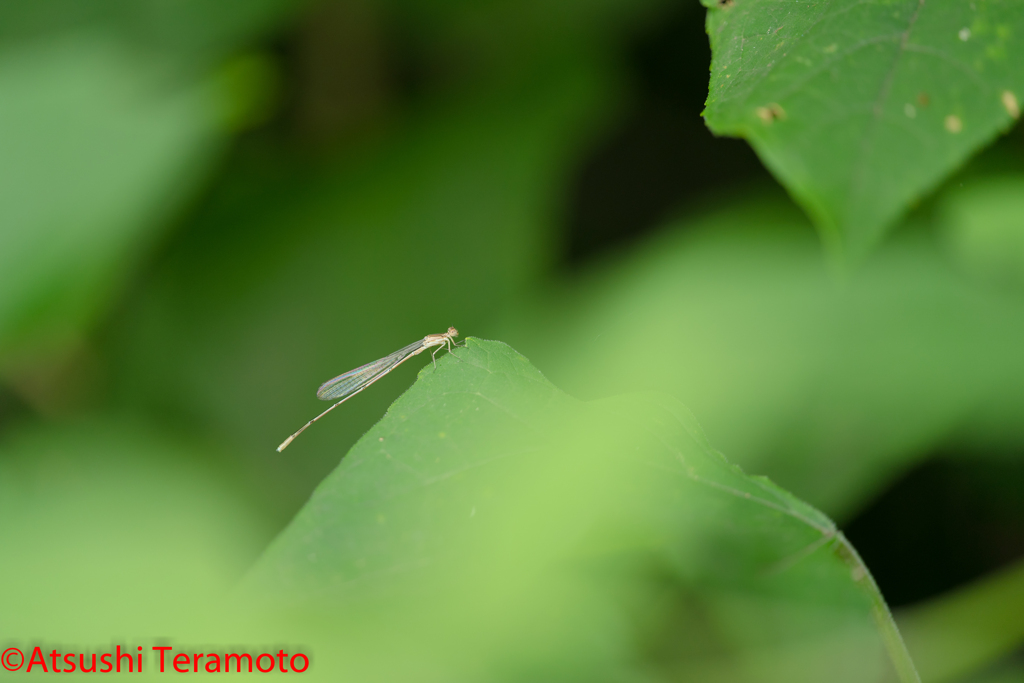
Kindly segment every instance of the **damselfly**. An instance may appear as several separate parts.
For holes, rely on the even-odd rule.
[[[276,450],[281,452],[299,435],[315,422],[342,403],[360,392],[388,373],[406,360],[430,348],[435,347],[432,357],[436,367],[436,353],[445,347],[451,352],[453,344],[452,340],[458,336],[458,331],[452,326],[443,334],[431,334],[385,357],[355,369],[325,382],[317,391],[317,397],[322,400],[339,400],[286,439]]]

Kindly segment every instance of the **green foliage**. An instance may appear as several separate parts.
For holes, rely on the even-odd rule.
[[[1021,68],[1024,14],[1015,0],[985,0],[955,4],[905,0],[897,2],[779,3],[768,0],[708,0],[708,31],[714,51],[705,120],[716,133],[746,137],[775,175],[814,219],[826,240],[860,258],[908,207],[1018,117],[1024,97],[1024,73]]]
[[[847,519],[897,474],[950,438],[950,424],[970,433],[970,439],[1010,449],[1024,443],[1019,416],[1024,409],[1024,371],[1017,342],[1024,334],[1024,319],[1017,294],[993,288],[978,268],[957,269],[958,256],[922,233],[892,241],[868,264],[841,282],[831,277],[808,222],[780,197],[768,196],[685,223],[620,262],[607,263],[586,275],[581,285],[548,292],[509,318],[501,335],[552,371],[553,380],[576,397],[597,397],[639,389],[673,392],[698,415],[714,442],[747,470],[762,472],[839,519]],[[1024,232],[1021,222],[992,220],[1011,215],[1020,202],[1004,180],[977,180],[952,197],[935,218],[940,230],[964,230],[956,220],[981,223],[1010,241]],[[992,201],[967,203],[975,195]]]
[[[896,612],[895,623],[867,567],[833,522],[853,519],[904,472],[944,449],[1017,461],[1024,445],[1024,371],[1018,346],[1024,331],[1024,156],[1013,138],[928,198],[925,194],[1010,123],[1024,88],[1015,64],[1021,9],[1008,2],[807,5],[731,0],[709,8],[713,61],[706,122],[718,133],[744,135],[832,243],[858,264],[838,278],[805,216],[780,193],[733,184],[671,208],[659,235],[570,268],[560,260],[567,215],[594,190],[577,181],[637,146],[634,115],[653,96],[642,80],[689,67],[663,48],[636,50],[637,35],[676,30],[670,3],[572,0],[435,3],[407,0],[354,2],[47,0],[0,5],[0,530],[0,595],[4,639],[92,647],[167,638],[184,647],[299,643],[314,654],[314,680],[914,681],[915,663],[930,681],[1010,680],[1020,669],[1003,658],[1021,645],[1019,568]],[[409,362],[309,430],[282,456],[273,447],[325,406],[313,397],[319,382],[450,325],[474,336],[452,355]],[[661,100],[657,114],[683,131],[700,122]],[[305,129],[304,106],[336,116],[335,129]],[[645,168],[637,187],[677,182],[669,172]],[[918,208],[889,239],[883,234],[915,202]],[[685,163],[704,171],[698,148]]]
[[[32,355],[52,353],[83,335],[106,305],[154,229],[161,227],[158,215],[179,202],[195,186],[219,145],[216,92],[197,84],[156,88],[151,83],[159,64],[132,56],[118,43],[95,36],[54,38],[37,44],[0,49],[0,91],[4,92],[0,121],[0,219],[9,228],[0,232],[0,350],[7,354]]]
[[[257,552],[269,532],[266,524],[231,486],[230,479],[209,466],[214,450],[123,418],[9,429],[0,448],[0,532],[7,545],[0,557],[4,611],[4,638],[24,644],[32,639],[64,648],[83,643],[105,644],[111,636],[136,639],[158,633],[175,635],[217,615],[216,608]]]
[[[689,411],[667,396],[634,396],[583,404],[557,390],[521,356],[504,344],[469,338],[467,346],[420,372],[420,379],[356,445],[264,555],[247,580],[254,593],[338,615],[342,630],[364,629],[360,654],[344,673],[363,680],[394,680],[411,670],[439,680],[485,677],[530,678],[530,671],[566,671],[573,680],[616,680],[645,672],[666,678],[744,681],[875,680],[881,670],[902,668],[901,681],[917,680],[880,595],[854,551],[826,517],[764,479],[747,477],[710,447]],[[857,669],[838,675],[833,658],[862,661]],[[397,669],[380,665],[388,656],[401,663]],[[367,612],[378,616],[365,626]]]
[[[946,225],[942,235],[957,263],[965,270],[982,279],[1012,288],[1020,288],[1024,283],[1024,177],[1009,175],[955,191],[943,201],[942,210]]]
[[[291,448],[285,462],[264,446],[278,443],[319,408],[313,394],[320,382],[448,325],[471,329],[526,290],[550,255],[551,243],[543,235],[551,202],[549,184],[565,171],[565,159],[577,149],[582,133],[604,117],[609,86],[587,61],[551,64],[540,74],[476,94],[471,100],[434,106],[413,122],[332,163],[268,174],[241,174],[205,207],[137,295],[138,301],[111,332],[109,343],[119,361],[113,371],[113,387],[120,405],[200,418],[209,428],[238,440],[269,470],[282,503],[292,510],[414,376],[405,367],[346,407],[346,419],[325,421]]]
[[[289,18],[302,3],[297,0],[228,0],[212,4],[197,0],[86,0],[39,0],[31,3],[8,2],[0,3],[0,41],[12,43],[47,39],[55,35],[100,33],[137,51],[159,56],[192,67],[214,63]]]
[[[941,598],[910,609],[901,615],[900,623],[912,652],[923,664],[923,679],[929,681],[954,681],[1012,652],[1024,637],[1018,616],[1024,606],[1024,566],[1019,564],[976,585],[968,586]]]

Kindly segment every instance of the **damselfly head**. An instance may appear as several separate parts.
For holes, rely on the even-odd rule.
[[[458,330],[457,329],[453,327],[449,327],[447,332],[447,336],[451,338],[454,338],[459,336]]]

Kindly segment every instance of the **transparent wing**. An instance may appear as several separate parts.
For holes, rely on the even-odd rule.
[[[317,397],[322,400],[336,400],[341,399],[357,390],[380,375],[387,372],[392,368],[423,348],[424,340],[419,340],[385,357],[362,366],[325,382],[317,391]]]

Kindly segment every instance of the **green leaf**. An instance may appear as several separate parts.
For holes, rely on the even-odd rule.
[[[166,215],[196,183],[221,142],[215,93],[195,83],[177,88],[153,84],[159,66],[125,50],[123,46],[104,37],[83,35],[4,47],[0,56],[0,355],[44,355],[77,340],[109,302],[111,296]]]
[[[725,0],[709,7],[707,25],[713,56],[705,119],[716,134],[746,137],[773,173],[808,212],[830,244],[859,256],[874,245],[904,210],[1018,117],[1024,96],[1024,73],[1021,69],[1024,13],[1016,0],[980,0],[968,3],[927,3],[922,0],[879,2],[780,3],[767,0]]]
[[[965,674],[976,673],[1000,658],[1012,654],[1024,641],[1024,627],[1019,616],[1024,608],[1024,564],[1018,563],[950,593],[900,612],[897,619],[910,647],[924,674],[924,680],[939,683],[961,679]]]
[[[322,163],[295,166],[289,155],[240,157],[208,202],[178,235],[108,336],[114,387],[125,405],[147,406],[161,414],[189,415],[191,424],[203,424],[248,452],[247,467],[266,468],[285,522],[338,459],[324,456],[327,443],[354,443],[415,375],[411,362],[346,406],[346,420],[323,421],[289,449],[295,460],[283,462],[273,448],[322,408],[314,393],[320,382],[448,326],[476,329],[533,282],[554,245],[544,237],[549,226],[553,183],[565,174],[586,133],[607,116],[611,80],[589,56],[558,54],[530,75],[431,103],[381,134]]]
[[[956,261],[966,272],[989,281],[1016,288],[1024,287],[1024,176],[1013,175],[997,178],[953,190],[940,204],[945,244]]]
[[[748,477],[710,447],[695,419],[677,402],[664,396],[630,396],[583,404],[563,394],[507,344],[470,338],[467,345],[421,371],[419,380],[353,448],[252,570],[246,585],[265,600],[327,619],[350,649],[336,672],[364,680],[395,680],[415,670],[423,680],[515,679],[606,680],[853,681],[918,680],[880,595],[860,559],[828,518],[763,478]]]
[[[676,224],[663,235],[618,261],[580,275],[570,286],[548,291],[505,321],[499,333],[547,369],[553,381],[573,395],[589,398],[642,390],[665,391],[685,402],[699,416],[712,441],[745,469],[762,472],[831,515],[846,519],[920,458],[957,435],[975,452],[982,443],[1015,450],[1024,442],[1024,366],[1017,341],[1024,336],[1024,318],[1019,297],[959,272],[933,241],[912,233],[882,248],[855,273],[840,283],[828,272],[809,224],[789,203],[765,198]],[[995,199],[997,188],[1008,203],[987,205],[980,220],[1000,219],[1019,204],[1002,181],[987,183],[968,183],[972,197]],[[965,220],[977,203],[966,198],[948,213]]]
[[[6,548],[0,555],[0,602],[3,606],[4,639],[57,645],[80,644],[93,648],[114,642],[149,643],[156,634],[176,637],[197,636],[196,624],[224,622],[225,611],[216,607],[263,544],[270,531],[260,518],[258,504],[243,499],[231,490],[237,473],[219,473],[210,468],[211,450],[121,419],[108,418],[73,424],[36,423],[6,429],[0,444],[0,533]],[[191,642],[212,642],[217,633],[206,633]]]
[[[30,3],[0,3],[0,42],[14,44],[38,40],[73,32],[102,33],[130,46],[133,50],[153,56],[157,53],[180,64],[208,66],[287,19],[302,2],[295,0],[228,0],[214,4],[193,0],[166,1],[162,0],[40,0]]]

